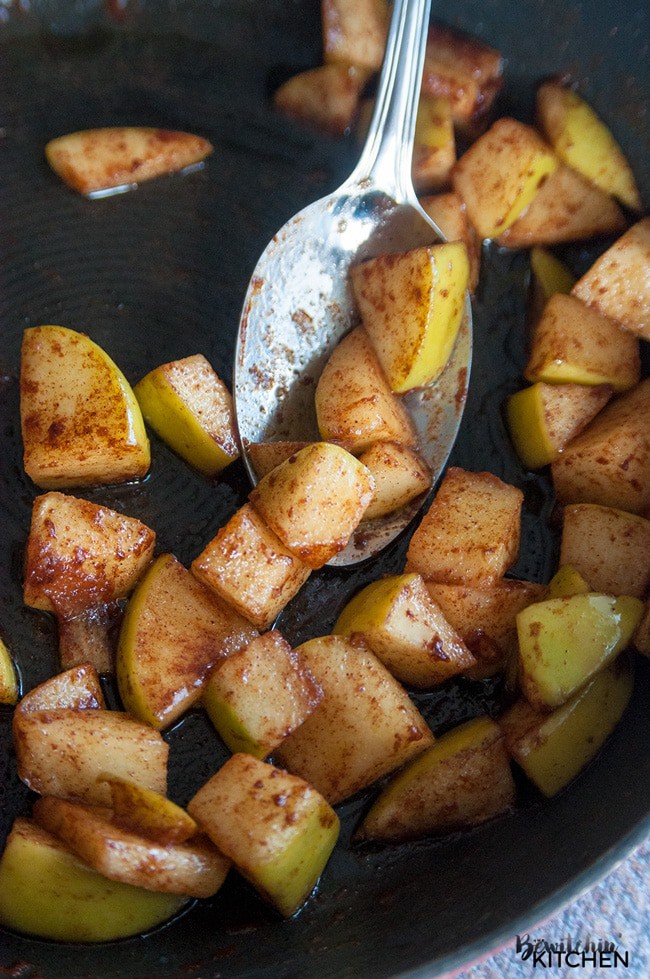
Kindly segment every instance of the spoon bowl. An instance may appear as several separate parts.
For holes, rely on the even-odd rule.
[[[243,307],[235,355],[234,386],[236,413],[245,464],[254,484],[258,478],[246,451],[251,442],[312,441],[319,439],[314,401],[316,384],[334,346],[359,320],[349,281],[350,266],[381,254],[403,252],[444,238],[419,205],[410,178],[412,147],[430,4],[430,0],[396,0],[373,118],[363,153],[352,175],[338,190],[308,206],[285,224],[265,249],[252,276]],[[471,358],[471,311],[467,297],[462,324],[448,365],[433,385],[409,392],[404,398],[418,433],[420,453],[430,467],[434,486],[454,445],[466,398]],[[385,517],[363,522],[354,537],[329,564],[345,566],[373,557],[407,527],[429,494],[423,494],[408,506]]]

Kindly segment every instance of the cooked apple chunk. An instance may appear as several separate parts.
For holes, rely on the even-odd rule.
[[[544,183],[557,167],[558,159],[533,128],[508,117],[499,120],[467,150],[454,167],[452,174],[453,188],[464,200],[471,222],[483,239],[495,238],[513,224],[531,202]]]
[[[380,70],[382,64],[389,20],[389,12],[386,0],[322,0],[321,6],[323,39],[323,51],[325,63],[345,62],[366,68],[371,72]]]
[[[322,699],[322,691],[303,662],[299,652],[293,650],[279,632],[274,630],[250,642],[247,647],[232,655],[218,665],[208,681],[203,697],[203,703],[215,727],[232,752],[246,752],[263,759],[310,715]]]
[[[401,393],[427,385],[437,378],[447,364],[462,320],[465,296],[469,279],[469,262],[463,242],[447,242],[396,254],[381,255],[351,267],[352,286],[363,324],[392,390]]]
[[[198,833],[198,825],[186,811],[161,794],[130,780],[116,776],[101,776],[100,780],[109,784],[111,795],[111,821],[116,825],[163,845],[183,843]]]
[[[430,507],[411,540],[407,556],[406,570],[420,573],[425,579],[448,583],[484,585],[503,575],[517,558],[520,539],[520,514],[524,495],[519,489],[502,481],[491,473],[476,473],[452,467],[447,472]]]
[[[45,710],[18,711],[14,714],[13,729],[19,776],[27,786],[38,793],[103,805],[111,805],[111,792],[107,783],[98,781],[99,776],[106,774],[125,777],[163,794],[166,790],[168,747],[159,733],[149,725],[135,721],[127,715],[110,710],[57,708]]]
[[[247,448],[249,458],[257,475],[258,479],[262,478],[287,459],[306,446],[308,442],[288,441],[279,441],[275,442],[268,442],[250,443]]]
[[[560,564],[574,567],[589,583],[592,590],[615,595],[630,595],[643,599],[650,587],[650,520],[618,509],[592,504],[575,504],[564,507],[563,528],[560,555]]]
[[[183,458],[206,475],[213,476],[240,456],[235,430],[232,398],[226,386],[217,375],[205,357],[200,354],[162,365],[149,373],[135,386],[134,392],[145,419],[163,440]]]
[[[196,578],[261,630],[269,628],[287,603],[296,595],[311,573],[311,569],[301,560],[289,551],[248,503],[238,510],[192,563],[191,569]]]
[[[110,880],[90,868],[56,838],[28,819],[18,818],[14,824],[0,861],[0,923],[21,933],[55,941],[84,942],[110,941],[146,932],[168,920],[186,903],[186,898],[171,894],[160,894]]]
[[[595,503],[641,514],[650,506],[650,379],[646,379],[626,394],[610,402],[582,432],[566,446],[563,453],[552,465],[552,474],[555,491],[561,503]]]
[[[425,95],[446,98],[450,103],[455,124],[466,134],[475,135],[483,126],[502,83],[503,62],[500,53],[479,40],[441,24],[433,24],[429,29],[422,82],[422,90]]]
[[[76,132],[53,139],[45,146],[45,155],[51,167],[65,183],[82,194],[92,195],[102,191],[131,186],[164,174],[175,172],[202,161],[212,152],[212,145],[201,137],[184,132],[146,127],[110,127]]]
[[[209,671],[219,659],[241,648],[257,634],[255,628],[232,608],[224,603],[171,555],[157,557],[138,586],[127,607],[120,634],[117,658],[117,681],[123,704],[133,716],[157,728],[168,727],[200,699]]]
[[[145,476],[150,464],[150,449],[139,406],[131,388],[123,374],[106,353],[84,334],[58,326],[48,325],[27,329],[24,334],[21,357],[21,388],[20,407],[25,471],[38,486],[47,489],[117,483]]]
[[[281,113],[302,124],[336,137],[343,136],[353,125],[358,109],[360,96],[369,78],[369,70],[344,62],[338,62],[322,65],[302,72],[290,78],[275,91],[273,98],[275,108]]]
[[[639,342],[636,337],[623,330],[613,321],[591,309],[571,295],[556,294],[551,297],[535,330],[530,356],[525,372],[526,379],[532,382],[596,385],[609,384],[616,391],[624,391],[634,386],[640,378]]]
[[[107,878],[151,891],[205,898],[213,896],[221,887],[230,866],[229,861],[204,837],[199,836],[188,842],[163,845],[119,827],[112,822],[110,810],[51,797],[44,797],[34,802],[33,819],[44,829],[59,839],[92,868]]]
[[[523,691],[530,703],[542,710],[559,706],[576,693],[596,673],[628,646],[641,617],[643,606],[638,599],[628,596],[612,596],[592,592],[553,599],[531,605],[518,614],[517,623],[520,657],[520,678]]]
[[[301,726],[282,742],[274,756],[278,762],[313,785],[334,805],[397,768],[433,743],[433,734],[405,691],[386,668],[365,645],[340,636],[326,636],[309,641],[298,648],[305,663],[323,690],[323,700]]]
[[[612,390],[607,384],[593,387],[577,384],[549,384],[537,382],[509,397],[506,408],[509,431],[519,458],[528,469],[537,469],[549,464],[558,458],[567,443],[582,431],[611,398]]]
[[[35,498],[25,560],[24,601],[29,607],[54,612],[61,618],[70,618],[88,609],[126,596],[133,588],[152,558],[155,541],[155,533],[138,520],[82,499],[56,492],[51,492]]]
[[[622,210],[612,198],[591,184],[568,166],[561,164],[550,175],[515,222],[498,236],[498,244],[510,249],[526,248],[537,245],[552,245],[567,242],[589,240],[601,236],[622,232],[627,224]]]
[[[577,92],[555,81],[547,81],[540,86],[537,93],[537,118],[542,130],[561,159],[606,193],[616,197],[631,210],[640,211],[642,206],[639,191],[631,168],[625,156],[609,130],[593,110]]]
[[[646,218],[633,226],[606,251],[574,286],[573,294],[591,307],[644,339],[650,339],[650,226],[650,218]]]
[[[515,788],[502,732],[496,723],[487,717],[479,717],[449,731],[437,739],[436,743],[392,779],[373,804],[356,834],[356,838],[395,842],[415,839],[477,825],[510,809],[515,802]]]
[[[586,594],[592,590],[588,582],[576,568],[569,564],[564,564],[561,562],[558,570],[549,582],[548,593],[548,598],[560,598],[578,594]]]
[[[447,99],[430,97],[422,95],[418,105],[412,163],[412,179],[415,189],[419,192],[429,192],[449,186],[451,170],[456,160],[456,150],[451,107]]]
[[[514,759],[545,796],[553,796],[574,778],[597,753],[620,719],[630,699],[633,687],[633,675],[629,663],[621,657],[597,675],[569,701],[552,712],[538,711],[525,700],[520,700],[498,720],[505,734],[507,748]]]
[[[300,778],[246,754],[235,754],[199,791],[189,803],[188,809],[220,850],[269,902],[285,917],[291,917],[303,904],[314,888],[330,856],[339,834],[339,821],[335,812],[317,791]]]
[[[391,442],[380,442],[373,445],[359,456],[359,460],[369,471],[374,479],[375,487],[374,497],[364,514],[364,519],[372,519],[381,517],[403,507],[429,489],[431,485],[431,475],[426,465],[420,456],[410,448]]]
[[[62,708],[79,710],[88,709],[105,709],[106,705],[97,669],[91,664],[85,663],[55,675],[31,690],[23,697],[18,706],[18,710],[24,712]]]
[[[322,566],[345,546],[359,523],[374,494],[374,482],[368,470],[348,452],[336,445],[321,442],[310,444],[275,469],[260,481],[249,496],[252,505],[268,526],[292,553],[311,568],[316,569]]]
[[[391,441],[412,448],[417,447],[417,436],[407,410],[391,390],[369,337],[363,327],[357,327],[339,342],[328,359],[317,385],[315,396],[316,411],[319,431],[322,438],[339,444],[354,454],[359,454],[377,442]]]
[[[566,265],[562,262],[550,251],[542,247],[534,246],[530,252],[530,265],[531,273],[528,300],[527,318],[531,329],[531,336],[549,299],[556,293],[569,294],[576,280]]]
[[[468,288],[473,294],[478,286],[480,268],[481,252],[481,243],[476,231],[469,220],[464,202],[457,193],[451,191],[447,193],[422,197],[419,203],[441,231],[444,238],[450,242],[461,241],[465,246],[469,263],[469,275]]]
[[[335,634],[362,639],[398,680],[416,687],[426,688],[440,684],[450,677],[467,670],[476,662],[459,636],[430,597],[422,578],[416,574],[405,574],[381,579],[363,588],[343,609],[333,630]]]
[[[13,705],[17,703],[19,696],[19,684],[15,666],[7,648],[4,642],[0,638],[0,704]]]

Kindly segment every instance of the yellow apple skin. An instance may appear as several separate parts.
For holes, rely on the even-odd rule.
[[[580,594],[585,594],[589,592],[590,588],[589,584],[580,573],[577,569],[570,565],[565,565],[560,567],[549,583],[549,598],[560,598]]]
[[[163,845],[183,843],[198,832],[198,826],[188,813],[163,795],[120,776],[101,776],[99,780],[105,782],[111,787],[112,811],[111,821],[121,827],[134,832]]]
[[[234,427],[234,412],[230,393],[202,354],[162,365],[149,373],[135,386],[134,392],[145,419],[165,442],[191,465],[208,476],[214,476],[238,457],[239,453]]]
[[[532,274],[542,293],[545,301],[557,292],[568,294],[571,290],[575,282],[575,278],[566,266],[549,251],[540,247],[531,248],[530,259]]]
[[[465,245],[459,241],[415,249],[398,255],[382,255],[355,266],[351,273],[353,288],[363,323],[393,391],[398,394],[428,385],[445,369],[462,320],[465,294],[469,280],[469,262]]]
[[[625,657],[621,657],[599,673],[576,695],[551,713],[537,710],[524,699],[520,700],[499,719],[510,754],[545,796],[553,796],[572,780],[597,753],[620,719],[631,697],[634,678],[630,664]]]
[[[537,114],[543,130],[560,158],[605,192],[617,198],[632,211],[642,210],[640,194],[631,169],[622,151],[610,132],[591,107],[574,91],[555,82],[547,82],[540,86],[537,96]]]
[[[148,931],[169,919],[187,902],[187,898],[169,894],[156,893],[126,884],[109,880],[87,866],[51,835],[27,819],[18,818],[15,822],[0,862],[0,924],[25,934],[53,940],[76,942],[96,942],[114,940]]]
[[[19,695],[19,685],[16,670],[7,648],[3,641],[0,638],[0,704],[13,705],[17,703]]]
[[[129,383],[112,359],[86,335],[54,324],[26,329],[23,339],[21,361],[21,420],[25,471],[37,485],[46,489],[117,483],[145,476],[150,464],[150,449],[140,409]]]
[[[520,612],[517,617],[522,689],[528,700],[540,709],[557,707],[567,700],[630,643],[643,611],[643,603],[638,599],[628,596],[615,597],[596,593],[587,593],[552,599],[532,605]]]

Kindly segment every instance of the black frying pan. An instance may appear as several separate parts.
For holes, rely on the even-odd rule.
[[[71,4],[65,0],[0,6],[0,396],[2,459],[0,482],[0,629],[20,666],[24,692],[53,673],[57,664],[55,631],[51,619],[22,607],[21,562],[35,489],[22,472],[17,383],[22,329],[49,321],[86,331],[113,356],[133,382],[162,362],[202,351],[229,381],[236,327],[248,277],[269,236],[302,206],[339,184],[355,160],[354,140],[335,142],[306,133],[271,113],[267,95],[288,73],[320,63],[319,4],[314,0],[242,0]],[[56,945],[0,931],[0,971],[8,975],[58,977],[372,976],[437,974],[468,961],[536,923],[598,878],[650,830],[649,669],[641,663],[633,703],[599,758],[566,790],[548,802],[523,785],[517,812],[471,832],[406,847],[361,849],[348,842],[369,795],[340,806],[344,833],[316,895],[297,919],[283,923],[234,875],[215,899],[198,905],[150,936],[102,946]],[[496,111],[530,118],[535,82],[551,73],[570,72],[616,133],[648,195],[646,115],[650,86],[644,61],[647,36],[645,3],[459,0],[443,10],[444,19],[499,47],[507,58],[506,83]],[[523,472],[506,437],[499,406],[517,386],[525,358],[523,338],[527,257],[487,251],[475,315],[475,360],[466,419],[451,461],[467,468],[489,470],[525,489],[524,542],[515,575],[547,581],[558,559],[549,480]],[[214,142],[215,154],[201,172],[154,182],[127,195],[90,203],[63,187],[48,169],[41,153],[46,140],[74,129],[112,124],[142,124],[196,131]],[[139,517],[156,529],[160,547],[189,562],[244,499],[247,489],[242,466],[235,463],[215,485],[194,474],[154,438],[152,472],[142,486],[93,490],[88,497]],[[293,643],[328,630],[349,593],[379,573],[402,568],[406,544],[402,539],[373,567],[315,574],[283,619],[282,629]],[[171,730],[171,795],[183,804],[225,759],[225,751],[199,711]],[[483,710],[497,712],[502,693],[497,683],[462,683],[416,698],[436,732]],[[0,846],[16,813],[29,811],[30,796],[17,780],[10,744],[11,711],[0,708]],[[563,255],[577,273],[587,268],[600,246],[566,248]]]

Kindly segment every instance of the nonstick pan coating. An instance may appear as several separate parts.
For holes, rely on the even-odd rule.
[[[357,151],[353,137],[339,142],[309,134],[271,112],[268,95],[289,73],[318,64],[322,54],[317,0],[182,0],[176,3],[33,2],[0,6],[0,409],[2,452],[0,483],[0,632],[19,662],[24,692],[57,670],[55,629],[49,617],[23,608],[20,569],[35,489],[22,471],[18,408],[19,351],[23,328],[49,322],[85,331],[110,353],[133,383],[159,363],[202,352],[229,383],[237,322],[248,278],[268,238],[299,208],[337,186],[350,170]],[[599,757],[568,789],[549,802],[523,786],[517,812],[468,833],[400,848],[358,848],[348,843],[368,795],[340,806],[344,833],[316,895],[296,919],[283,923],[233,876],[214,900],[196,905],[169,925],[143,938],[94,947],[43,942],[0,931],[0,973],[28,977],[252,977],[433,975],[458,966],[539,921],[598,878],[650,831],[649,669],[641,662],[632,706]],[[647,193],[647,14],[644,3],[461,0],[441,11],[445,20],[500,48],[507,60],[504,89],[496,111],[530,119],[536,81],[556,72],[569,72],[615,131]],[[500,409],[506,395],[517,389],[525,360],[524,329],[527,256],[487,251],[475,312],[475,358],[466,417],[451,462],[469,469],[488,469],[526,491],[522,552],[514,574],[545,582],[556,566],[558,538],[549,483],[522,470],[507,440]],[[143,185],[132,193],[91,203],[65,188],[48,169],[42,154],[46,140],[76,129],[113,124],[150,125],[194,131],[212,140],[216,150],[203,169]],[[158,532],[158,547],[189,563],[245,498],[248,486],[239,462],[213,483],[193,473],[154,437],[152,473],[141,485],[94,490],[83,495],[143,519]],[[327,631],[351,591],[380,574],[401,569],[407,541],[403,538],[374,565],[343,573],[327,569],[314,576],[284,617],[282,628],[293,643]],[[171,731],[171,796],[183,804],[227,756],[216,735],[198,710]],[[417,699],[437,732],[482,710],[497,711],[502,691],[497,683],[460,683]],[[16,813],[29,811],[30,796],[17,780],[10,744],[11,710],[0,709],[0,846]],[[565,248],[563,255],[577,273],[587,268],[600,246]]]

